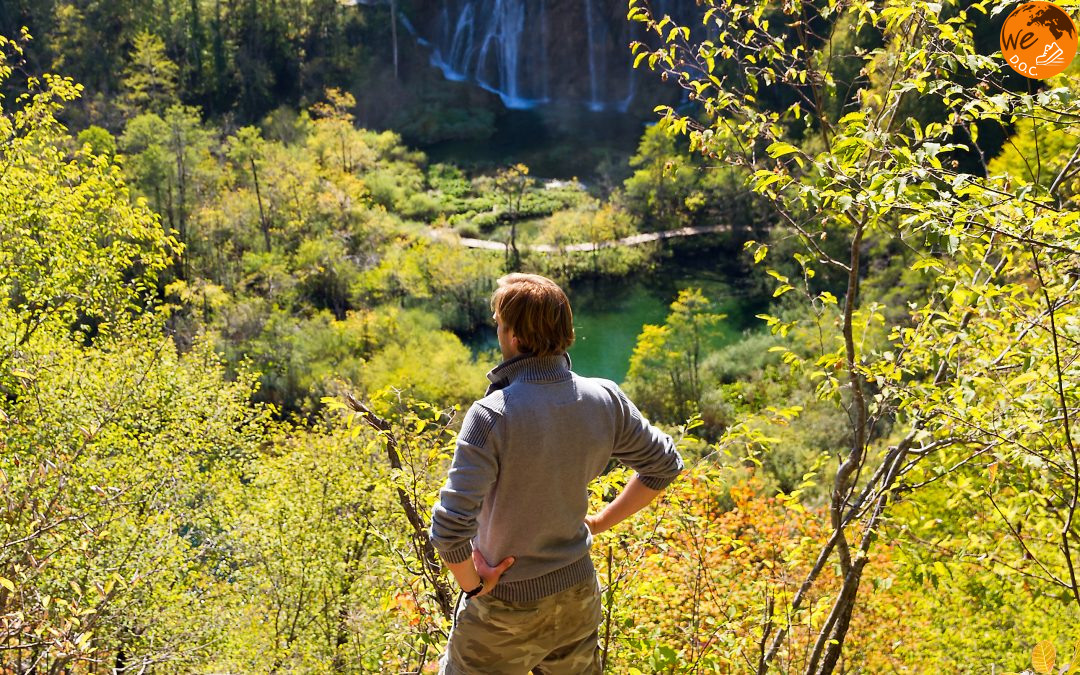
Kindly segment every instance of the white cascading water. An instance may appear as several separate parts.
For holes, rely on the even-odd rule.
[[[447,63],[450,64],[467,62],[473,41],[473,6],[470,4],[465,7],[458,17],[450,44]],[[466,73],[452,68],[443,68],[446,77],[451,80],[460,81],[467,79]],[[444,7],[443,14],[448,23],[448,9]]]
[[[485,34],[477,57],[477,77],[481,84],[500,91],[508,107],[529,106],[533,104],[529,98],[524,98],[520,83],[522,74],[519,59],[522,53],[521,46],[525,25],[525,3],[520,0],[495,0],[489,31]],[[484,73],[479,69],[491,58],[495,59],[494,71],[498,77],[496,82],[482,80]]]
[[[578,14],[570,19],[586,30],[552,35],[548,9],[553,0],[444,0],[433,28],[432,39],[420,41],[431,48],[431,61],[451,80],[472,82],[500,96],[507,108],[524,109],[555,101],[578,101],[594,111],[627,109],[634,94],[634,76],[628,44],[627,25],[610,25],[620,17],[625,22],[625,0],[580,0]],[[587,86],[562,67],[553,67],[549,58],[553,44],[562,61],[578,68],[587,68]],[[570,92],[567,83],[573,79],[579,84]],[[567,3],[559,3],[564,13]]]
[[[589,70],[590,98],[588,102],[589,109],[599,113],[604,107],[599,95],[598,89],[597,62],[601,56],[597,54],[599,42],[597,38],[596,27],[599,22],[593,11],[593,0],[585,0],[585,8],[587,43]]]
[[[500,96],[508,108],[530,108],[545,102],[546,85],[537,89],[529,76],[523,54],[542,45],[524,43],[528,38],[533,43],[542,43],[533,31],[526,31],[527,8],[530,3],[526,0],[447,0],[442,6],[433,41],[421,41],[432,47],[431,62],[441,69],[447,79],[458,81],[471,81]]]

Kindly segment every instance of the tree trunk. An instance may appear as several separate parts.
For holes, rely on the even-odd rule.
[[[187,216],[185,208],[186,200],[186,166],[184,161],[185,149],[185,144],[179,129],[174,129],[174,137],[176,144],[177,185],[178,189],[177,220],[178,231],[182,242],[186,245],[188,237],[187,228]],[[187,256],[186,251],[180,255],[181,279],[187,279]]]
[[[807,667],[806,674],[811,675],[822,650],[826,651],[816,675],[831,675],[839,659],[854,610],[858,590],[861,580],[861,573],[869,558],[861,557],[853,563],[850,573],[844,578],[843,586],[825,626],[832,626],[827,630],[823,627],[814,650],[813,656]]]
[[[260,217],[260,223],[267,253],[270,253],[272,248],[268,223],[265,216],[259,185],[255,160],[251,156],[250,161],[253,177],[253,181],[256,194]]]
[[[396,81],[399,77],[399,62],[398,49],[397,26],[396,18],[397,14],[397,4],[396,0],[390,0],[391,30],[393,57],[394,77]]]
[[[511,222],[510,241],[509,239],[510,254],[509,269],[511,271],[517,271],[520,267],[520,253],[516,245],[516,234],[517,222],[516,219]]]
[[[333,672],[345,672],[347,664],[341,650],[348,641],[349,636],[348,623],[348,609],[352,586],[355,581],[355,565],[364,551],[369,534],[365,532],[363,539],[350,545],[345,561],[346,565],[346,572],[339,591],[340,596],[337,620],[337,633],[335,637],[335,650],[332,665]]]

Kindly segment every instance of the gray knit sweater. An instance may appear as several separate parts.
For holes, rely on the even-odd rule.
[[[592,538],[584,521],[588,506],[587,484],[603,472],[612,457],[635,469],[644,484],[653,489],[664,489],[684,467],[671,438],[649,424],[615,383],[603,379],[582,377],[572,372],[567,354],[546,357],[520,356],[505,362],[487,374],[491,382],[486,396],[472,405],[464,419],[448,478],[432,514],[431,537],[444,560],[454,563],[469,559],[474,544],[492,564],[512,555],[516,559],[491,594],[505,601],[529,601],[557,593],[589,578],[595,573],[588,553]]]

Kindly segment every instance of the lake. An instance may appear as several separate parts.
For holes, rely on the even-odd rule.
[[[568,293],[574,312],[575,342],[569,351],[575,372],[585,376],[602,377],[621,383],[625,379],[636,340],[644,325],[663,323],[680,289],[691,287],[701,288],[706,297],[715,303],[717,312],[726,314],[713,348],[736,341],[747,330],[761,329],[763,323],[754,315],[766,310],[768,297],[755,297],[743,282],[740,264],[723,259],[730,254],[728,249],[712,249],[689,251],[684,245],[679,256],[660,263],[653,272],[624,278],[602,278],[581,280],[571,284]],[[475,351],[498,348],[494,326],[489,330],[462,339]]]

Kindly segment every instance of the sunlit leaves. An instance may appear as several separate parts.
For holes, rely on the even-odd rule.
[[[223,383],[223,367],[206,343],[181,357],[166,336],[152,337],[153,316],[133,325],[115,325],[89,349],[63,335],[37,332],[19,354],[19,365],[35,375],[16,390],[10,412],[14,419],[29,421],[5,429],[4,488],[10,507],[0,532],[0,539],[9,543],[0,561],[16,575],[12,581],[18,594],[7,606],[20,608],[26,624],[48,636],[41,656],[49,663],[63,663],[77,655],[123,646],[133,663],[159,660],[181,643],[206,639],[220,629],[219,616],[189,616],[199,595],[217,592],[213,571],[225,554],[217,538],[222,493],[239,485],[242,463],[254,455],[268,420],[268,411],[249,406],[253,377],[243,373],[234,383]],[[140,639],[129,634],[129,626],[143,626]]]
[[[1068,554],[1078,541],[1068,505],[1076,503],[1076,450],[1069,427],[1076,414],[1076,315],[1068,299],[1075,293],[1076,232],[1075,175],[1062,169],[1075,161],[1065,128],[1075,126],[1077,100],[1051,93],[1076,84],[1067,77],[1036,93],[1002,91],[996,84],[1000,62],[977,53],[968,14],[943,2],[879,2],[785,3],[778,7],[733,2],[707,2],[708,43],[683,47],[670,19],[638,15],[639,20],[660,24],[657,71],[681,73],[680,83],[707,113],[687,125],[696,150],[728,148],[718,160],[750,169],[749,186],[769,200],[780,215],[769,256],[775,298],[804,301],[809,313],[772,310],[758,315],[779,338],[795,338],[796,347],[776,346],[784,362],[816,384],[818,396],[848,411],[857,439],[865,431],[858,415],[895,429],[912,425],[899,475],[908,493],[939,481],[995,517],[968,528],[973,549],[994,558],[994,570],[1037,580],[1047,591],[1077,597]],[[1020,129],[1051,125],[1056,141],[1021,137],[1007,170],[997,161],[986,178],[957,166],[960,153],[982,153],[977,124],[1003,118]],[[867,289],[863,267],[885,241],[911,265],[894,279],[897,290]],[[829,35],[827,48],[803,40],[806,12],[810,12]],[[850,90],[840,94],[836,54],[859,67]],[[779,242],[794,237],[803,245],[782,268],[775,254]],[[932,584],[943,583],[953,572],[932,561],[918,568]],[[989,533],[1003,520],[1016,546],[999,548]],[[800,104],[777,106],[764,85],[779,86]],[[716,54],[731,60],[727,78],[713,87]],[[846,286],[819,286],[822,271],[847,279]],[[879,36],[879,44],[834,41],[859,34]],[[680,130],[675,110],[659,110],[671,130]],[[874,303],[874,290],[896,304]],[[893,438],[883,457],[898,450]],[[784,126],[805,117],[805,127]],[[829,245],[839,238],[846,250]],[[758,248],[755,263],[767,254]]]
[[[158,36],[145,30],[135,35],[130,62],[124,73],[122,103],[123,108],[130,113],[151,112],[162,114],[166,108],[179,102],[177,92],[178,69],[176,64],[166,56],[164,41]]]
[[[119,171],[110,158],[79,152],[72,156],[63,145],[69,140],[54,117],[59,105],[76,97],[80,90],[69,80],[48,76],[39,92],[25,96],[0,119],[0,134],[9,139],[0,148],[0,163],[6,167],[0,184],[0,293],[9,298],[17,323],[11,349],[45,324],[74,321],[80,315],[90,321],[111,320],[132,304],[146,301],[156,277],[177,247],[144,205],[131,203]]]
[[[1052,641],[1048,640],[1043,640],[1035,645],[1032,650],[1031,657],[1032,667],[1037,673],[1046,674],[1052,674],[1056,655],[1056,652]]]
[[[713,311],[712,303],[697,289],[683,289],[670,307],[671,311],[663,325],[644,325],[631,357],[628,375],[628,387],[631,397],[650,413],[669,420],[686,420],[697,410],[704,392],[702,384],[701,363],[725,315]]]

